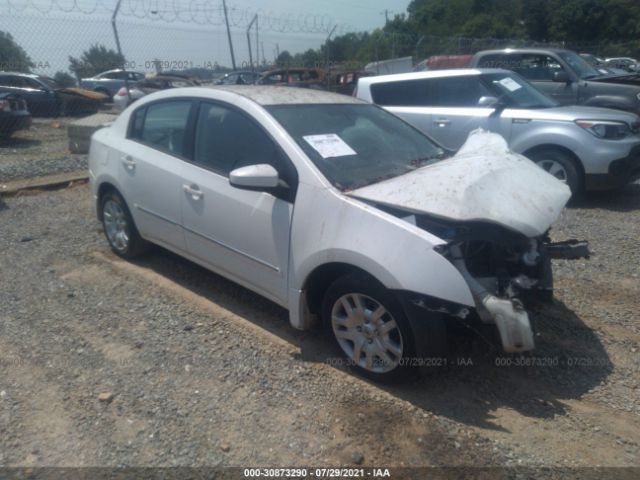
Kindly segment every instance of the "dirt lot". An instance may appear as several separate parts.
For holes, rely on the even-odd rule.
[[[34,118],[30,129],[14,133],[10,138],[0,139],[0,183],[55,174],[85,170],[87,166],[86,155],[71,155],[68,148],[69,142],[67,134],[67,125],[78,118],[72,117],[61,117],[57,118]]]
[[[238,286],[160,249],[132,264],[112,256],[92,213],[87,186],[7,198],[0,205],[0,265],[0,466],[236,465],[393,466],[640,466],[640,327],[637,321],[639,297],[640,184],[635,184],[618,193],[594,195],[565,212],[554,231],[555,238],[587,238],[595,255],[589,260],[555,263],[557,302],[532,314],[538,332],[536,352],[528,357],[505,357],[486,338],[473,334],[455,333],[448,366],[407,386],[379,387],[329,365],[334,354],[328,339],[315,332],[297,332],[289,326],[285,311]]]

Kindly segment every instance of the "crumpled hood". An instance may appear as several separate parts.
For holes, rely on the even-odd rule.
[[[465,144],[454,157],[419,169],[401,176],[354,190],[348,195],[368,201],[418,214],[426,214],[458,221],[485,221],[495,223],[519,232],[529,237],[542,235],[555,222],[571,195],[568,187],[523,156],[510,151],[505,141],[500,135],[477,130],[470,134]]]

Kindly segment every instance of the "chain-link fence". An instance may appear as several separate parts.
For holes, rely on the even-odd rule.
[[[295,55],[288,57],[288,65],[325,68],[338,65],[344,68],[358,69],[370,62],[410,56],[414,65],[433,55],[449,55],[472,54],[482,49],[530,46],[564,47],[601,56],[632,56],[640,54],[640,42],[615,44],[538,44],[523,40],[432,36],[415,33],[391,33],[384,30],[358,34],[338,41],[339,36],[353,30],[327,15],[255,11],[237,8],[221,0],[121,0],[118,8],[118,0],[0,0],[0,71],[28,71],[56,78],[67,83],[78,82],[80,78],[118,67],[140,72],[179,71],[206,81],[229,70],[264,70],[273,65],[285,49]],[[122,56],[117,55],[119,39]]]

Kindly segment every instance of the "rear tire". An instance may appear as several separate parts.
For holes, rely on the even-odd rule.
[[[417,368],[410,362],[415,356],[415,340],[411,327],[401,306],[393,294],[373,278],[361,272],[355,272],[339,278],[330,286],[325,294],[322,307],[322,316],[323,322],[331,333],[338,351],[346,358],[347,365],[361,375],[381,383],[393,383],[406,380],[417,375]]]
[[[541,168],[569,186],[573,196],[575,196],[581,192],[583,183],[583,179],[580,172],[573,159],[570,155],[560,150],[551,148],[548,148],[535,151],[527,156]]]
[[[119,256],[127,259],[131,259],[136,257],[148,250],[149,244],[140,235],[136,227],[130,212],[125,201],[119,193],[114,190],[105,193],[100,200],[101,216],[105,235],[113,252]]]

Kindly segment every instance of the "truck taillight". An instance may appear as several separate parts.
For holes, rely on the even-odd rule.
[[[0,111],[10,112],[11,110],[10,102],[6,100],[0,100]]]

